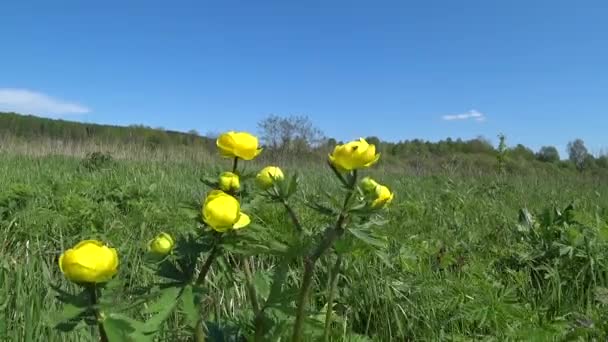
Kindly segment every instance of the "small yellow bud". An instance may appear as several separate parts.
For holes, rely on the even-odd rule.
[[[362,191],[365,196],[371,203],[371,207],[375,208],[379,208],[383,207],[391,202],[394,198],[394,194],[385,186],[378,183],[370,177],[366,177],[361,180],[360,185]]]
[[[240,184],[239,177],[235,173],[229,172],[223,172],[219,177],[219,187],[222,191],[229,192],[235,192],[239,190],[240,188]]]
[[[383,185],[380,185],[376,188],[375,193],[375,198],[371,204],[373,208],[381,208],[392,202],[394,195],[387,187]]]
[[[376,181],[369,177],[366,177],[362,179],[360,183],[362,191],[367,195],[374,193],[376,189],[379,185]]]
[[[267,166],[258,173],[256,177],[256,182],[261,189],[265,190],[273,186],[275,181],[281,181],[284,179],[284,175],[282,171],[279,167],[273,166]]]
[[[174,240],[169,234],[162,232],[149,242],[148,247],[151,252],[161,255],[166,255],[173,249],[174,245]]]

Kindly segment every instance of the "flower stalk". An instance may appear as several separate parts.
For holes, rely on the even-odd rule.
[[[296,318],[293,332],[292,341],[297,342],[301,341],[306,313],[307,304],[313,278],[315,265],[318,260],[334,243],[338,239],[345,233],[344,224],[348,217],[348,213],[347,209],[354,192],[357,178],[357,171],[354,170],[348,184],[349,189],[345,197],[342,209],[334,227],[326,229],[324,237],[314,251],[305,258],[304,263],[304,270],[303,281],[301,286],[297,304]]]
[[[204,263],[199,274],[194,283],[195,286],[201,286],[204,282],[214,260],[218,257],[220,253],[220,249],[217,242],[213,247],[210,253]],[[195,342],[205,342],[204,319],[202,315],[198,319],[195,329]],[[199,303],[199,307],[203,305],[201,297],[201,302]]]
[[[324,336],[323,340],[328,342],[331,329],[332,318],[334,297],[336,292],[340,269],[341,267],[342,257],[339,253],[331,272],[331,277],[328,286],[329,290],[327,304],[325,320]]]
[[[99,302],[98,301],[99,294],[98,289],[95,283],[87,284],[87,290],[89,294],[90,298],[90,303],[93,311],[94,311],[97,323],[99,334],[99,338],[101,342],[109,342],[107,334],[103,325],[103,317],[101,312],[98,307]]]

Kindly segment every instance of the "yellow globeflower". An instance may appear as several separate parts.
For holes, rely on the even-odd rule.
[[[224,172],[220,174],[219,179],[219,187],[222,191],[229,192],[235,192],[239,190],[240,189],[240,185],[239,176],[234,173],[230,172]]]
[[[380,208],[390,203],[393,199],[394,195],[389,189],[389,188],[376,182],[376,181],[369,177],[366,177],[361,180],[360,185],[363,192],[367,199],[371,201],[371,206],[374,208]]]
[[[340,171],[349,171],[369,167],[376,163],[381,155],[376,153],[375,145],[367,143],[365,139],[361,138],[361,139],[349,142],[345,144],[336,146],[332,154],[329,155],[330,162]]]
[[[361,187],[364,193],[367,195],[374,193],[376,189],[379,185],[376,181],[369,177],[366,177],[361,180]]]
[[[232,131],[221,134],[217,139],[216,144],[219,149],[222,156],[230,158],[237,157],[246,160],[252,160],[263,150],[258,147],[258,138],[246,132],[236,132]]]
[[[237,199],[230,195],[220,190],[213,190],[207,197],[204,203],[202,211],[204,221],[213,229],[219,232],[224,232],[230,229],[239,229],[247,226],[250,222],[250,218],[245,214],[240,211],[240,205]]]
[[[59,267],[63,274],[71,281],[77,283],[101,283],[106,282],[112,278],[117,272],[119,261],[116,249],[108,247],[101,242],[96,240],[84,240],[62,254],[59,259]]]
[[[373,208],[379,208],[383,207],[393,201],[394,195],[387,187],[383,185],[378,185],[380,186],[376,187],[375,194],[375,198],[372,202],[372,204],[371,204]]]
[[[173,238],[169,234],[162,232],[149,242],[148,247],[150,251],[160,255],[167,255],[171,251],[175,244]]]
[[[256,182],[261,189],[267,189],[271,187],[275,181],[280,181],[284,179],[284,175],[282,171],[279,167],[273,166],[267,166],[258,173],[256,177]]]

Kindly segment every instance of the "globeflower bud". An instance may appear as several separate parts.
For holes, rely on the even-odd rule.
[[[273,186],[276,181],[281,181],[284,179],[284,175],[282,171],[279,167],[273,166],[267,166],[258,173],[256,177],[256,182],[261,189],[265,190]]]
[[[337,145],[329,156],[329,160],[332,165],[342,172],[365,168],[372,166],[378,161],[380,154],[376,154],[376,150],[375,145],[367,143],[365,139],[361,138],[361,139],[349,142],[349,143],[341,145]]]
[[[262,149],[258,148],[258,138],[246,132],[237,132],[231,131],[222,134],[216,139],[216,144],[222,156],[229,158],[240,158],[244,160],[251,160],[261,153]]]
[[[375,198],[372,202],[371,206],[374,208],[381,208],[387,205],[393,201],[394,195],[387,187],[383,185],[378,185],[380,186],[376,187],[375,194]]]
[[[235,192],[239,190],[240,189],[240,185],[239,176],[234,173],[230,172],[224,172],[220,174],[219,179],[219,187],[222,191],[229,192]]]
[[[378,183],[370,177],[366,177],[361,180],[360,185],[362,191],[365,196],[371,203],[371,208],[381,208],[388,204],[393,200],[394,194],[385,186]]]
[[[240,205],[237,199],[230,195],[220,190],[212,190],[205,200],[202,210],[203,221],[208,224],[213,229],[219,232],[224,232],[230,229],[239,229],[247,226],[250,222],[250,217],[240,211]]]
[[[175,244],[173,238],[168,234],[163,232],[158,235],[152,240],[148,243],[148,247],[149,251],[159,255],[167,255],[173,248]]]
[[[369,177],[366,177],[362,179],[360,183],[361,187],[362,190],[365,195],[369,195],[376,192],[375,191],[376,189],[379,185],[376,181]]]
[[[61,271],[66,277],[69,280],[76,283],[91,283],[89,284],[108,282],[117,272],[119,261],[116,249],[108,247],[101,242],[96,240],[84,240],[72,248],[65,251],[59,258],[59,266]]]

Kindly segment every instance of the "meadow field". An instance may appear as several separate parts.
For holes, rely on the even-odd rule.
[[[381,160],[378,166],[362,171],[382,180],[395,194],[395,199],[383,212],[387,224],[375,227],[372,235],[358,236],[373,247],[356,248],[341,256],[342,265],[333,302],[330,341],[538,341],[607,340],[608,331],[608,184],[605,179],[571,173],[535,172],[524,175],[490,172],[475,174],[440,172],[429,175],[412,174],[395,166],[385,170]],[[157,161],[118,159],[97,162],[83,157],[48,155],[25,155],[5,152],[0,154],[0,341],[94,341],[90,329],[82,324],[70,332],[63,332],[60,323],[67,311],[57,296],[78,292],[78,287],[67,281],[58,268],[58,256],[82,239],[99,239],[118,249],[120,290],[113,300],[122,314],[144,323],[154,312],[147,303],[133,302],[159,280],[147,265],[146,250],[148,241],[162,231],[180,238],[201,229],[186,208],[203,200],[209,189],[200,179],[230,167],[230,162],[211,157],[207,160]],[[258,294],[273,291],[270,280],[277,271],[277,255],[250,252],[244,258],[234,257],[239,251],[227,251],[224,258],[213,264],[204,284],[203,311],[207,313],[210,340],[238,341],[252,332],[252,315],[243,260],[249,260]],[[301,199],[340,190],[324,159],[279,165],[286,174],[298,174],[299,183],[292,204],[302,224],[315,240],[325,221]],[[253,195],[244,207],[265,243],[285,240],[293,225],[284,208]],[[305,340],[323,340],[329,276],[337,254],[332,250],[320,259],[314,275]],[[288,267],[283,285],[284,303],[269,319],[293,325],[294,294],[302,279],[302,260],[295,259]],[[155,336],[156,341],[188,341],[191,335],[187,322],[188,309],[178,305],[168,316]],[[259,161],[244,166],[254,173],[265,164]],[[289,334],[275,338],[289,341]]]

